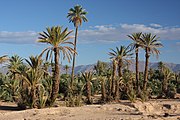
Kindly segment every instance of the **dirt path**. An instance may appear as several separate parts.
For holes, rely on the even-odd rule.
[[[119,104],[115,104],[95,105],[87,105],[80,107],[58,107],[54,108],[36,109],[31,109],[20,111],[18,111],[15,104],[11,103],[6,103],[0,102],[0,120],[150,120],[154,119],[159,120],[180,120],[180,100],[151,100],[151,101],[143,103],[139,102],[133,103],[131,103],[127,101],[123,101]],[[6,109],[4,108],[8,107],[11,109]]]

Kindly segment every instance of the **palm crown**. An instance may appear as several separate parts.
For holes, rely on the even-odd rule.
[[[152,35],[151,33],[146,33],[142,35],[142,38],[140,42],[142,43],[140,43],[145,50],[148,50],[146,51],[150,54],[153,53],[151,54],[156,54],[157,56],[161,53],[160,52],[157,48],[159,48],[163,46],[160,42],[159,40],[158,42],[158,37],[157,39],[156,35]]]
[[[138,32],[140,33],[134,33],[130,35],[126,35],[130,38],[131,38],[132,41],[133,39],[133,43],[131,44],[133,48],[137,48],[136,49],[140,46],[141,46],[140,42],[141,40],[142,32]]]
[[[131,52],[130,46],[124,47],[126,46],[120,46],[120,48],[116,47],[116,51],[112,49],[111,48],[112,52],[109,52],[110,57],[111,55],[110,59],[115,59],[117,61],[121,59],[122,61],[124,59],[126,62],[126,58],[129,58],[134,54],[129,52]]]
[[[41,55],[46,51],[47,51],[46,58],[47,59],[48,57],[52,58],[52,53],[54,50],[54,48],[57,48],[59,53],[59,51],[61,51],[63,55],[63,58],[67,57],[67,58],[70,63],[71,55],[74,51],[75,52],[72,48],[68,46],[64,46],[64,44],[67,44],[74,45],[73,43],[68,41],[68,40],[72,38],[72,36],[68,36],[72,33],[72,31],[68,31],[68,28],[66,28],[63,30],[62,31],[62,27],[58,26],[57,27],[47,28],[46,27],[47,32],[43,31],[43,33],[39,33],[40,36],[38,42],[45,43],[52,45],[52,46],[45,49],[44,50]]]
[[[75,6],[73,7],[75,8],[70,8],[67,16],[69,18],[69,22],[72,22],[74,25],[76,27],[82,24],[82,21],[87,22],[88,20],[86,17],[87,12],[85,11],[86,10],[81,7],[83,6],[77,5]]]

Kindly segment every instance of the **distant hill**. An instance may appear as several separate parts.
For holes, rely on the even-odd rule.
[[[174,72],[180,72],[180,64],[170,63],[163,63]],[[140,72],[144,71],[145,64],[144,61],[139,61],[139,70]],[[158,62],[153,62],[155,63],[149,63],[149,68],[156,69],[158,68]],[[131,71],[135,71],[135,61],[132,61],[132,63],[129,68]]]
[[[96,63],[94,64],[86,65],[82,65],[75,67],[75,74],[77,74],[81,72],[92,71],[93,71],[94,67],[96,64]],[[170,63],[163,63],[168,67],[174,72],[180,72],[180,64]],[[158,62],[153,62],[155,63],[149,63],[149,67],[153,69],[157,69],[158,67]],[[139,71],[142,72],[144,71],[144,61],[140,61],[139,64]],[[129,68],[131,71],[135,71],[135,62],[133,59],[131,66],[130,64]],[[65,73],[65,69],[64,71],[61,67],[61,71],[64,73]],[[69,74],[71,71],[71,67],[68,72]]]
[[[91,70],[93,70],[95,65],[97,64],[95,63],[96,64],[84,65],[80,65],[76,67],[75,68],[75,74],[77,74],[81,72],[93,71]],[[170,63],[163,63],[168,67],[174,72],[180,72],[180,64]],[[144,63],[145,62],[141,61],[139,63],[139,70],[140,72],[144,71]],[[154,62],[156,63],[149,63],[149,67],[155,69],[157,69],[158,65],[158,62]],[[135,71],[135,62],[133,59],[131,66],[130,64],[129,68],[131,71]],[[7,68],[5,67],[0,66],[0,71],[1,73],[5,73],[7,72]],[[63,66],[61,66],[61,73],[65,73],[66,72]],[[69,74],[71,71],[71,66],[68,71]]]

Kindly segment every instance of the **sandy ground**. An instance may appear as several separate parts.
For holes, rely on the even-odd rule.
[[[14,103],[0,102],[0,120],[154,120],[152,119],[159,120],[180,120],[180,99],[175,99],[173,100],[151,100],[147,102],[143,103],[139,101],[135,103],[131,103],[128,101],[121,101],[120,103],[116,104],[91,105],[85,105],[81,107],[58,107],[39,109],[35,109],[21,110],[23,111],[18,110],[18,109]]]

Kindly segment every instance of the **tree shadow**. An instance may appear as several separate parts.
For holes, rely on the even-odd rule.
[[[0,106],[0,110],[11,111],[19,111],[23,109],[18,108],[20,107],[14,106]]]
[[[134,108],[136,108],[132,102],[128,101],[124,102],[125,101],[122,102],[121,100],[120,104]]]

